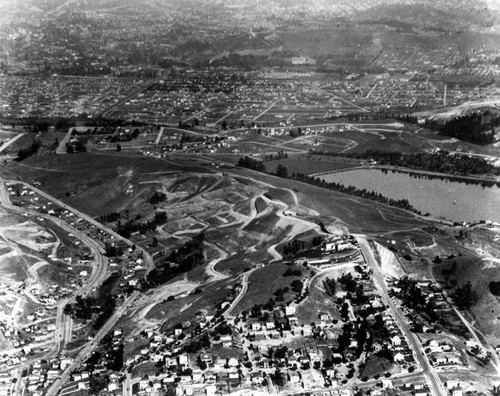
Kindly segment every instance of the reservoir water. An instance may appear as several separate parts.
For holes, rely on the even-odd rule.
[[[328,182],[335,182],[347,186],[351,185],[359,189],[365,189],[369,191],[374,191],[392,199],[407,199],[413,207],[425,214],[429,213],[434,216],[441,217],[454,221],[477,221],[482,220],[500,222],[500,188],[496,186],[490,187],[483,187],[478,184],[470,184],[450,179],[430,178],[413,174],[389,171],[383,171],[379,169],[357,169],[346,171],[321,175],[320,178]]]

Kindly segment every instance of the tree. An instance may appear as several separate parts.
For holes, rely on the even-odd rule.
[[[281,164],[278,164],[276,174],[278,177],[287,178],[288,178],[288,171],[287,167]]]
[[[336,283],[335,279],[329,278],[327,277],[323,282],[324,287],[327,294],[332,297],[335,296],[336,290]]]
[[[296,293],[300,293],[302,291],[303,283],[299,279],[295,279],[297,280],[292,281],[290,285],[292,290]]]
[[[283,372],[282,372],[278,369],[277,369],[274,374],[273,381],[276,385],[280,387],[284,387],[286,385],[287,381],[287,375]]]
[[[121,148],[122,149],[120,144],[117,144],[116,149],[117,152],[121,152]]]
[[[469,308],[477,302],[478,298],[477,292],[472,289],[472,285],[470,281],[468,281],[460,287],[457,287],[453,296],[455,302],[459,308],[465,309]]]

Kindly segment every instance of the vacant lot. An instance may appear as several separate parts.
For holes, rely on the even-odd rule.
[[[265,304],[271,297],[276,298],[273,294],[276,290],[286,287],[290,288],[290,283],[299,277],[292,276],[284,277],[283,274],[288,268],[297,269],[301,270],[302,274],[305,275],[307,270],[301,266],[291,266],[281,263],[274,263],[257,270],[250,275],[248,283],[248,291],[233,312],[235,314],[244,310],[248,310],[253,306],[257,304]],[[295,293],[290,291],[284,294],[285,301],[290,301],[295,297]]]
[[[314,279],[312,284],[309,289],[310,293],[308,297],[299,305],[298,304],[296,314],[300,324],[309,324],[313,322],[318,322],[320,313],[328,313],[333,320],[340,320],[340,316],[336,304],[334,303],[335,297],[328,296],[325,291],[323,286],[323,282],[327,277],[334,278],[336,277],[336,272],[334,275],[324,274]]]
[[[196,172],[206,173],[206,170],[181,159],[177,160],[175,164],[164,160],[158,160],[150,157],[130,155],[113,155],[86,153],[84,154],[41,156],[34,156],[20,163],[12,162],[4,170],[8,173],[7,177],[15,177],[31,183],[38,181],[44,191],[91,215],[99,215],[135,205],[137,200],[133,193],[137,188],[144,174],[154,174],[159,175],[173,171]],[[144,185],[143,190],[149,192],[153,190],[154,185]]]

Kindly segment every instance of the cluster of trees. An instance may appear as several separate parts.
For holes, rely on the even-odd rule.
[[[155,205],[162,202],[166,199],[166,194],[162,192],[156,191],[148,198],[148,202],[153,205]]]
[[[379,193],[373,191],[369,191],[365,189],[359,189],[353,186],[345,186],[341,184],[333,182],[328,182],[322,179],[313,177],[300,173],[294,173],[292,176],[294,179],[320,187],[329,189],[350,195],[356,196],[386,204],[418,213],[418,211],[411,205],[407,199],[396,200],[386,197]]]
[[[292,281],[290,285],[292,291],[298,294],[301,293],[303,287],[303,283],[301,280],[297,279],[293,281]]]
[[[288,268],[287,269],[283,274],[284,277],[293,276],[299,277],[303,274],[302,273],[300,269],[296,269]]]
[[[124,252],[122,247],[118,245],[112,244],[107,243],[105,246],[105,253],[107,257],[119,257],[123,255],[123,251]]]
[[[296,239],[292,241],[285,244],[283,248],[283,254],[286,256],[295,256],[298,252],[304,250],[306,247],[306,243],[302,240]]]
[[[211,344],[209,335],[205,332],[198,340],[194,340],[184,346],[184,351],[187,353],[192,354],[197,352],[203,349],[207,349],[210,348]],[[207,368],[205,362],[205,366],[201,366],[199,367],[203,370]]]
[[[139,136],[140,132],[139,128],[135,128],[131,133],[122,133],[124,134],[118,133],[111,136],[110,141],[111,143],[120,142],[126,142],[131,141],[135,139]]]
[[[397,285],[401,290],[400,297],[405,305],[406,306],[420,312],[426,313],[429,318],[434,321],[438,320],[439,318],[436,313],[434,304],[431,301],[427,302],[426,297],[422,292],[422,291],[415,281],[406,276],[398,281]]]
[[[247,168],[261,172],[265,172],[266,170],[264,163],[262,161],[245,156],[244,158],[240,158],[238,162],[238,166]]]
[[[108,223],[117,221],[120,217],[120,213],[116,212],[112,212],[107,214],[102,215],[99,217],[99,221],[103,223]]]
[[[500,281],[493,281],[489,283],[489,289],[492,294],[496,296],[500,296]]]
[[[349,154],[348,157],[353,158],[374,159],[381,165],[385,165],[409,168],[457,175],[482,174],[493,173],[497,171],[495,167],[487,162],[482,158],[465,156],[466,155],[451,155],[446,151],[442,151],[430,153],[416,153],[408,154],[397,152],[391,152],[376,150],[369,150],[363,153]]]
[[[472,289],[472,285],[470,281],[466,281],[461,287],[457,287],[454,292],[453,297],[455,304],[460,308],[464,309],[468,309],[478,301],[478,295],[476,291]]]
[[[367,334],[369,326],[365,318],[364,320],[354,326],[350,321],[343,325],[342,329],[342,333],[343,334],[339,335],[338,342],[339,343],[338,350],[339,353],[344,354],[346,350],[350,347],[351,341],[351,335],[355,334],[358,344],[358,345],[354,353],[358,358],[361,354],[365,348],[365,344],[367,340]]]
[[[30,145],[29,147],[25,148],[19,150],[17,156],[17,161],[21,161],[37,153],[40,148],[42,145],[40,141],[35,139]]]
[[[85,142],[80,139],[79,139],[73,144],[67,143],[66,146],[66,150],[68,154],[81,153],[83,153],[87,151],[87,149],[85,143]]]
[[[136,222],[132,219],[122,224],[119,220],[117,224],[116,232],[120,235],[126,238],[131,237],[129,236],[135,232],[139,232],[142,234],[146,233],[149,231],[155,231],[157,226],[163,224],[167,222],[167,216],[166,212],[162,211],[157,211],[153,219],[143,222]]]
[[[166,265],[154,269],[148,273],[146,281],[146,288],[152,288],[158,286],[167,282],[177,275],[183,273],[188,272],[196,266],[204,263],[204,234],[200,233],[178,249],[172,252],[167,258],[167,262],[171,263],[170,265]]]
[[[64,314],[72,316],[74,318],[86,321],[91,319],[96,314],[93,324],[94,330],[99,330],[113,314],[116,306],[116,302],[111,292],[112,287],[117,277],[112,277],[107,279],[102,286],[97,297],[88,296],[88,297],[77,296],[73,304],[67,304],[64,308]]]
[[[494,143],[495,132],[494,125],[494,121],[485,124],[482,113],[473,113],[471,114],[458,117],[447,122],[439,128],[441,134],[443,135],[457,138],[461,140],[477,144],[485,145]],[[435,126],[431,124],[430,127]],[[500,121],[498,118],[497,122]]]
[[[349,298],[354,302],[358,304],[362,304],[366,303],[368,299],[364,293],[362,284],[357,282],[350,272],[344,274],[337,280],[343,287],[345,291],[349,294]]]
[[[287,178],[288,178],[288,168],[282,164],[281,163],[277,166],[276,170],[276,174],[278,177]]]
[[[336,292],[336,283],[335,279],[327,277],[323,282],[323,285],[326,292],[330,297],[334,297]]]
[[[288,158],[288,154],[287,152],[283,150],[279,150],[276,155],[276,156],[273,154],[267,154],[264,156],[264,160],[266,161],[270,161],[275,160],[284,159]]]
[[[274,294],[276,297],[276,301],[280,302],[283,301],[284,301],[284,294],[288,292],[289,290],[289,288],[287,287],[282,287],[284,288],[280,288],[275,291]]]

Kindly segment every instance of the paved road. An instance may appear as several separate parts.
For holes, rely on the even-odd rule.
[[[87,296],[92,290],[100,285],[105,277],[107,269],[107,259],[104,255],[104,249],[96,242],[83,233],[70,226],[63,220],[56,217],[29,210],[12,205],[10,200],[8,191],[6,190],[4,182],[0,179],[0,201],[3,206],[11,210],[22,214],[27,213],[40,218],[40,217],[52,222],[69,233],[75,235],[82,243],[90,248],[94,256],[95,262],[91,273],[85,285],[84,285],[68,299],[59,302],[57,309],[56,322],[55,341],[58,346],[58,351],[62,350],[67,342],[71,341],[72,327],[72,319],[63,313],[64,306],[75,301],[77,295]],[[43,194],[47,199],[54,200],[49,195]],[[26,184],[27,187],[35,189],[31,186]]]
[[[14,137],[6,142],[3,143],[0,147],[0,153],[2,152],[12,144],[26,134],[24,133],[20,133],[22,134],[19,134]]]
[[[442,383],[439,377],[431,365],[425,353],[421,344],[413,332],[411,332],[402,313],[389,297],[386,285],[371,247],[364,235],[355,235],[361,249],[363,255],[366,261],[373,271],[373,278],[377,288],[385,303],[390,309],[395,320],[411,346],[415,359],[423,370],[423,374],[429,386],[431,391],[434,396],[447,396],[447,392]]]
[[[102,246],[82,232],[75,229],[69,225],[63,220],[56,217],[36,212],[32,212],[25,209],[17,207],[11,204],[9,194],[5,187],[4,181],[0,178],[0,202],[6,207],[14,211],[22,213],[29,213],[35,216],[44,218],[56,224],[66,231],[70,232],[82,241],[85,245],[89,246],[94,254],[95,262],[92,272],[86,284],[81,287],[75,294],[68,299],[59,303],[57,313],[57,317],[56,342],[59,342],[58,351],[61,351],[67,341],[71,340],[71,331],[72,323],[71,318],[63,314],[63,308],[66,303],[74,301],[77,295],[85,296],[92,292],[92,289],[98,286],[103,280],[107,270],[107,259],[104,255],[104,250]],[[127,306],[136,299],[140,292],[136,291],[124,301],[122,305],[118,307],[114,314],[105,324],[96,335],[93,340],[84,347],[72,363],[49,389],[46,395],[51,396],[56,395],[60,388],[69,378],[72,371],[79,367],[84,360],[88,357],[91,352],[116,323],[119,318],[126,312]],[[14,183],[20,183],[31,189],[47,199],[56,203],[62,207],[71,211],[91,223],[130,245],[133,243],[122,237],[85,214],[80,212],[27,183],[16,181],[11,181]],[[150,261],[149,265],[153,265],[152,258],[144,251],[145,262]]]
[[[72,133],[74,129],[72,126],[71,128],[69,128],[66,134],[62,140],[60,141],[58,146],[56,150],[56,154],[65,154],[67,153],[66,144],[69,143]]]
[[[248,280],[250,276],[257,268],[252,268],[252,269],[244,273],[241,280],[242,284],[242,289],[239,294],[231,304],[227,310],[223,314],[226,319],[232,316],[232,312],[245,295],[248,289]]]
[[[162,78],[157,78],[152,80],[151,80],[142,85],[142,86],[126,97],[115,104],[114,104],[102,113],[102,117],[104,118],[108,118],[111,113],[118,107],[123,105],[128,101],[132,99],[152,86],[160,80]]]
[[[135,245],[131,241],[121,236],[110,228],[97,221],[90,216],[70,206],[56,198],[33,186],[25,182],[14,180],[10,180],[11,183],[16,183],[21,184],[34,191],[41,196],[57,204],[57,205],[74,213],[79,217],[83,219],[117,239],[125,243],[129,246]],[[151,256],[143,249],[137,246],[137,249],[142,252],[145,265],[148,271],[154,268],[154,262]],[[87,238],[87,242],[92,243],[97,246],[95,242],[84,234],[80,234]],[[58,220],[52,216],[48,216],[52,220]],[[74,233],[73,227],[70,231]],[[66,223],[61,220],[61,222]],[[38,215],[41,215],[37,212]]]
[[[79,353],[71,364],[65,369],[61,375],[48,389],[45,396],[55,396],[70,377],[71,373],[79,367],[90,355],[97,347],[106,334],[111,330],[121,316],[126,312],[128,305],[132,303],[137,298],[140,292],[136,291],[128,297],[118,308],[113,315],[104,325],[95,336],[93,340],[88,343]]]

